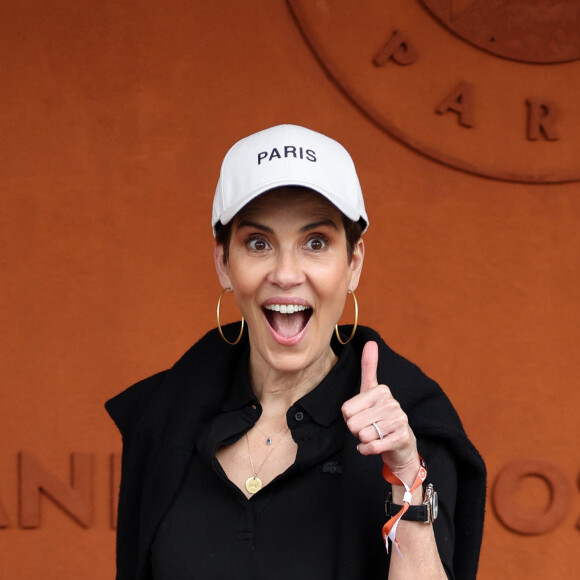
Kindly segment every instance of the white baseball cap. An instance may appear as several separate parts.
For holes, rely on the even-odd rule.
[[[369,221],[366,213],[361,188],[353,161],[346,149],[333,139],[304,127],[286,124],[272,127],[251,135],[237,142],[228,152],[223,161],[213,203],[212,224],[215,233],[215,227],[218,222],[225,225],[247,204],[261,194],[274,188],[291,185],[307,187],[324,196],[352,221],[363,221],[363,232],[368,228]]]

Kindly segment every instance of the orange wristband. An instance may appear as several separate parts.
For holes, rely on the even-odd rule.
[[[387,465],[383,463],[383,478],[388,482],[395,485],[403,485],[406,491],[404,495],[402,508],[398,513],[389,519],[383,527],[382,531],[386,549],[388,553],[388,540],[390,539],[400,555],[402,555],[396,536],[396,532],[398,524],[401,518],[408,509],[412,500],[412,494],[414,490],[421,486],[427,476],[427,467],[425,462],[419,455],[420,467],[412,487],[410,487],[396,476],[395,476]]]

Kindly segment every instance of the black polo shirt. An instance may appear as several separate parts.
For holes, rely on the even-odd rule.
[[[247,369],[249,352],[243,357],[228,397],[220,412],[204,428],[196,444],[186,476],[174,501],[159,529],[152,547],[152,568],[154,580],[273,580],[335,580],[336,574],[341,490],[342,452],[346,429],[341,410],[342,404],[360,390],[360,362],[349,345],[338,350],[339,362],[317,387],[290,407],[287,413],[287,423],[298,448],[295,463],[284,472],[249,499],[229,480],[216,458],[217,448],[237,441],[252,428],[262,413],[262,409],[250,386]]]

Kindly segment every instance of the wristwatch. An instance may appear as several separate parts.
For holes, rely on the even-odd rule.
[[[437,493],[434,489],[433,484],[428,484],[425,492],[423,504],[419,505],[410,505],[408,509],[402,517],[401,520],[415,521],[429,524],[436,520],[438,513],[438,497]],[[392,503],[392,495],[390,492],[385,503],[385,511],[387,516],[391,517],[397,514],[403,507],[403,506]]]

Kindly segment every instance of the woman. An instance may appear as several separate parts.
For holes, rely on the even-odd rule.
[[[444,393],[417,368],[388,348],[373,330],[359,326],[336,328],[348,296],[354,301],[364,259],[363,234],[369,223],[354,165],[346,150],[330,138],[301,127],[286,125],[266,129],[235,144],[224,159],[213,206],[216,270],[223,289],[218,301],[218,327],[193,346],[172,369],[143,380],[106,404],[123,436],[123,469],[119,503],[117,557],[118,579],[321,579],[475,578],[481,540],[485,494],[485,467]],[[241,325],[219,326],[220,300],[232,292],[243,318]],[[436,504],[432,485],[439,495],[439,514]],[[388,495],[386,525],[383,508]]]

